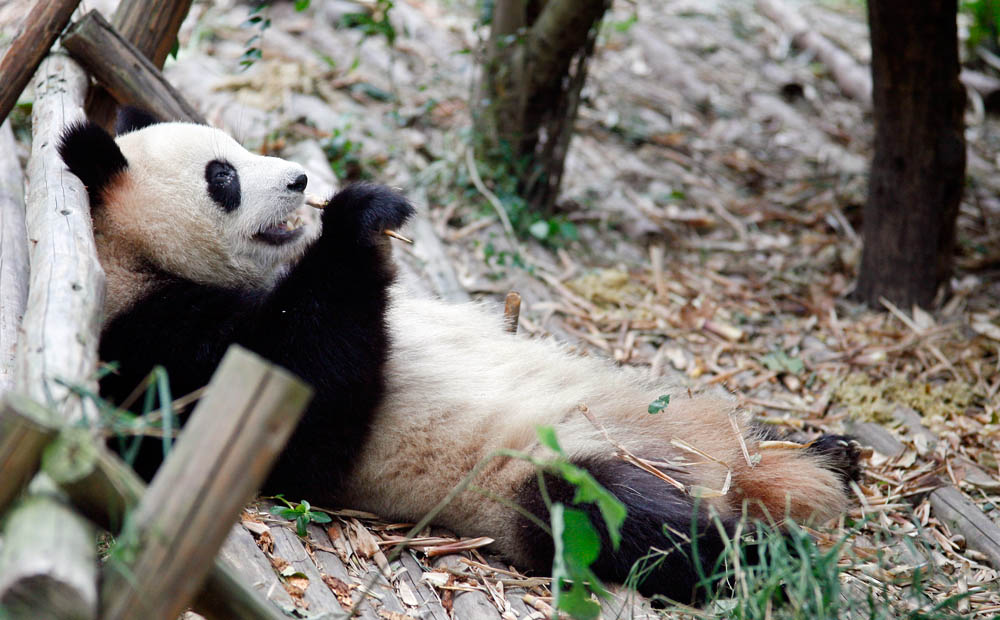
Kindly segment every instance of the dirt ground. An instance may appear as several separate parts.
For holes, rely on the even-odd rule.
[[[997,563],[933,507],[931,491],[944,484],[956,487],[994,523],[1000,525],[1000,126],[981,97],[973,95],[967,111],[968,181],[958,221],[958,245],[952,291],[933,308],[864,308],[849,300],[860,257],[860,229],[871,149],[871,115],[864,105],[845,96],[822,64],[747,0],[643,0],[616,2],[597,47],[567,163],[559,209],[578,233],[549,244],[507,238],[489,202],[469,179],[470,98],[475,84],[475,52],[486,33],[474,3],[464,0],[397,0],[390,14],[396,41],[337,26],[357,5],[341,0],[318,2],[302,13],[283,1],[266,9],[272,25],[262,32],[261,56],[244,72],[239,62],[255,29],[244,24],[251,7],[228,1],[195,4],[182,30],[179,53],[165,74],[208,118],[252,147],[304,161],[317,171],[331,158],[337,171],[402,187],[425,216],[416,247],[399,247],[427,290],[452,298],[502,299],[512,289],[524,296],[521,330],[568,340],[583,351],[662,373],[684,374],[693,388],[727,389],[774,427],[805,440],[823,431],[875,436],[880,428],[898,442],[872,454],[850,518],[842,581],[849,592],[873,591],[902,615],[964,592],[954,612],[982,618],[1000,613]],[[785,0],[814,28],[865,66],[869,53],[863,5],[845,0],[800,3]],[[310,190],[320,194],[339,182],[332,174],[311,173]],[[836,528],[816,534],[823,545],[843,534]],[[914,590],[915,573],[926,581]]]

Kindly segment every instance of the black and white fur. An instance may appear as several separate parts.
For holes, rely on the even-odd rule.
[[[350,187],[335,196],[322,216],[322,230],[309,224],[282,245],[263,243],[255,236],[283,221],[303,203],[296,182],[302,172],[295,164],[250,154],[219,130],[188,124],[157,124],[135,112],[124,115],[125,133],[116,140],[90,125],[73,129],[64,139],[63,158],[90,188],[99,253],[110,283],[101,351],[103,359],[120,361],[123,374],[102,382],[103,394],[121,400],[155,362],[166,365],[177,394],[204,385],[228,342],[240,341],[313,383],[318,395],[269,482],[269,489],[325,505],[340,505],[371,511],[391,519],[414,521],[426,513],[485,456],[500,448],[546,456],[535,435],[537,425],[552,425],[566,452],[624,502],[628,510],[622,547],[615,552],[606,540],[596,566],[598,577],[623,582],[632,564],[652,548],[673,549],[663,529],[690,534],[694,523],[702,563],[712,564],[724,541],[708,517],[713,511],[730,527],[742,515],[819,522],[840,514],[847,505],[846,482],[858,474],[856,445],[840,437],[826,436],[808,447],[762,443],[748,416],[727,398],[672,391],[674,398],[662,414],[648,415],[646,406],[671,387],[605,361],[570,355],[558,344],[504,334],[499,316],[480,307],[416,298],[389,284],[391,270],[373,234],[403,223],[410,209],[398,195],[373,186]],[[537,526],[506,506],[466,491],[436,521],[466,536],[492,536],[495,549],[517,564],[546,572],[551,566],[553,543]],[[519,459],[494,459],[475,484],[548,520],[533,465]],[[685,601],[695,598],[698,571],[689,553],[674,552],[639,588]],[[633,453],[659,463],[665,473],[688,486],[720,490],[731,470],[732,488],[722,497],[695,498],[616,457],[604,433]],[[213,160],[226,160],[239,180],[238,201],[213,188],[206,168]],[[572,488],[557,480],[548,480],[551,499],[572,503]],[[707,461],[680,447],[677,439],[714,457]],[[584,404],[601,429],[579,411]]]

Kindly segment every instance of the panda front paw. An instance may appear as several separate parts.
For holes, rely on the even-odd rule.
[[[348,186],[335,194],[324,209],[323,219],[324,235],[329,232],[343,241],[355,240],[359,245],[367,247],[384,243],[387,239],[384,231],[398,229],[414,214],[414,210],[406,198],[399,193],[385,186],[367,183],[357,183]]]

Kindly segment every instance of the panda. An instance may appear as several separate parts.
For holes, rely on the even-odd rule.
[[[416,521],[429,512],[487,456],[504,449],[544,459],[552,455],[535,434],[538,426],[552,426],[566,456],[614,494],[627,508],[620,547],[614,548],[603,526],[601,552],[592,569],[601,580],[624,583],[633,565],[653,549],[670,550],[638,586],[640,593],[696,602],[706,593],[698,577],[710,571],[742,517],[818,524],[842,514],[849,505],[849,483],[859,475],[859,445],[845,436],[825,435],[805,446],[775,441],[726,395],[695,394],[603,360],[575,355],[558,343],[508,334],[499,315],[480,306],[419,298],[393,282],[393,267],[381,231],[402,225],[413,211],[402,196],[376,185],[349,185],[328,202],[319,225],[290,226],[291,215],[303,205],[304,173],[297,164],[249,153],[223,131],[201,125],[161,122],[128,107],[120,114],[115,138],[91,123],[69,128],[59,148],[65,162],[89,189],[98,254],[109,280],[100,351],[102,360],[119,362],[119,374],[102,378],[101,393],[115,402],[124,399],[156,363],[166,366],[175,394],[204,386],[229,343],[240,342],[312,383],[317,394],[263,489],[320,504],[365,510],[393,520]],[[473,482],[483,493],[465,490],[434,521],[462,535],[493,538],[492,549],[518,566],[544,573],[552,567],[554,542],[524,511],[548,522],[546,499],[572,505],[575,489],[563,480],[545,476],[542,490],[535,466],[524,459],[499,457],[488,461]],[[654,464],[676,486],[622,458],[622,451]],[[665,392],[674,396],[663,412],[651,416],[647,407]],[[600,524],[595,504],[577,505]],[[156,467],[155,460],[140,465],[148,477]],[[693,489],[726,490],[698,495]]]

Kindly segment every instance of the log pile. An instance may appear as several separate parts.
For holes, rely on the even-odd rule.
[[[171,618],[192,605],[215,618],[279,618],[282,614],[262,596],[241,582],[216,555],[239,510],[252,497],[311,398],[311,390],[292,375],[235,346],[227,355],[148,491],[130,467],[108,451],[97,428],[97,353],[105,278],[97,258],[85,188],[63,165],[56,148],[67,126],[93,116],[84,110],[92,76],[121,104],[139,105],[167,119],[201,121],[201,117],[164,79],[159,71],[191,1],[123,2],[116,17],[135,34],[131,42],[94,12],[77,21],[62,38],[62,48],[52,48],[77,6],[78,0],[36,4],[0,62],[0,83],[12,85],[0,92],[0,118],[5,118],[28,83],[33,85],[32,150],[28,164],[26,198],[9,122],[0,127],[0,194],[0,449],[0,514],[4,518],[0,556],[0,609],[10,618]],[[130,544],[131,553],[99,563],[95,542],[99,528]],[[145,29],[150,19],[164,21],[162,29]],[[178,493],[177,488],[198,488],[208,493]],[[92,105],[100,108],[101,98],[92,96]],[[139,67],[125,73],[115,67]],[[150,60],[136,44],[150,50]]]

